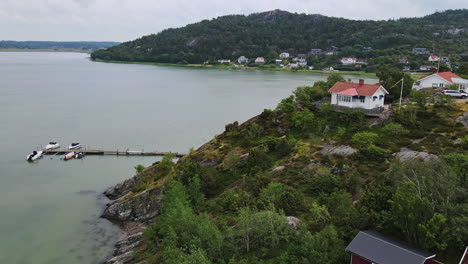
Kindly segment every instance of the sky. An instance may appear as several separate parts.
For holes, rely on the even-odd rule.
[[[418,17],[449,9],[468,8],[468,0],[315,0],[171,0],[0,0],[0,40],[39,40],[72,41],[86,40],[93,41],[126,41],[157,32],[167,28],[179,27],[205,19],[210,19],[229,14],[248,14],[276,9],[292,12],[340,17],[363,20],[378,20],[405,17]]]

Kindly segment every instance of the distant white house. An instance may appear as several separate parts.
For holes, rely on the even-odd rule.
[[[414,54],[427,54],[430,52],[426,49],[428,48],[413,48],[412,51]]]
[[[305,59],[299,59],[297,62],[298,65],[301,66],[307,66],[307,60]]]
[[[237,60],[239,64],[244,64],[248,62],[248,58],[247,58],[244,56],[240,56]]]
[[[322,49],[314,48],[316,49],[311,49],[311,52],[309,52],[313,55],[317,55],[323,53],[323,50]]]
[[[419,68],[420,71],[432,71],[434,68],[434,66],[430,65],[421,65]]]
[[[411,70],[411,66],[403,66],[402,70],[405,71],[410,71]]]
[[[337,82],[328,90],[331,94],[331,102],[332,106],[338,106],[343,108],[371,110],[376,109],[382,109],[384,105],[384,101],[385,95],[389,93],[382,85],[378,84],[365,84],[364,80],[360,79],[359,83],[343,82]]]
[[[464,79],[457,75],[451,72],[438,72],[440,73],[435,73],[421,78],[414,83],[413,89],[418,90],[426,88],[438,88],[447,87],[448,85],[455,84],[458,86],[458,90],[468,90],[468,80]]]
[[[282,60],[278,59],[276,59],[275,62],[275,64],[279,66],[282,65]]]
[[[221,59],[216,61],[218,61],[218,63],[224,64],[229,63],[232,61],[228,59]]]
[[[440,61],[440,57],[435,55],[431,55],[430,57],[429,55],[428,61],[432,62],[436,62]]]
[[[410,62],[408,58],[400,58],[399,61],[400,64],[409,64],[409,62]]]
[[[265,61],[264,57],[258,57],[255,59],[255,63],[265,63]]]
[[[278,56],[282,59],[286,59],[290,57],[290,54],[285,52],[282,53]]]
[[[357,60],[357,58],[353,57],[344,57],[341,59],[341,63],[344,65],[351,65],[356,64]]]
[[[323,68],[322,70],[325,71],[334,71],[334,68],[330,66],[330,67]]]

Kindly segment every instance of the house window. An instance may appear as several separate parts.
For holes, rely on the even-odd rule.
[[[365,97],[363,96],[364,97],[360,97],[360,102],[363,103],[365,102]]]
[[[351,102],[351,98],[350,96],[338,95],[337,94],[337,99],[338,101],[347,102]]]

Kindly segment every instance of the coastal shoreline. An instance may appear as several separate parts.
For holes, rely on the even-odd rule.
[[[89,54],[93,51],[78,49],[74,49],[70,48],[70,49],[63,48],[53,49],[55,48],[43,49],[28,49],[10,48],[2,48],[4,49],[0,49],[0,52],[62,52],[81,53],[87,53]]]
[[[300,70],[296,70],[288,68],[271,68],[249,67],[236,67],[224,65],[215,65],[193,64],[179,64],[167,63],[145,62],[136,62],[126,61],[108,60],[96,59],[91,61],[107,63],[132,64],[148,65],[161,66],[182,67],[197,68],[220,69],[233,70],[254,70],[267,71],[290,72],[310,73],[315,74],[329,74],[338,72],[343,75],[353,75],[365,77],[370,78],[376,78],[376,73],[370,73],[354,71],[332,71],[312,70],[308,70],[304,69]]]

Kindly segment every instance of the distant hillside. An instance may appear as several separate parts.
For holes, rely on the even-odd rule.
[[[149,35],[108,49],[94,52],[91,58],[108,60],[173,63],[201,63],[208,60],[227,59],[235,59],[241,55],[251,58],[259,56],[266,57],[267,61],[277,58],[278,54],[285,51],[294,54],[309,54],[312,48],[326,49],[331,46],[339,47],[340,56],[354,56],[365,59],[370,59],[370,64],[384,64],[393,62],[392,57],[385,59],[385,55],[394,57],[410,55],[413,47],[424,47],[431,51],[435,49],[438,54],[444,55],[461,54],[468,48],[468,9],[445,11],[419,18],[408,18],[384,21],[361,21],[317,15],[300,14],[277,10],[249,15],[231,15],[203,21],[175,29],[168,29],[156,34]],[[372,47],[371,51],[365,51],[363,47]],[[338,57],[328,56],[334,60]]]
[[[55,41],[0,41],[0,49],[74,49],[91,50],[95,50],[112,47],[119,44],[119,42],[105,42],[83,41],[57,42]]]

